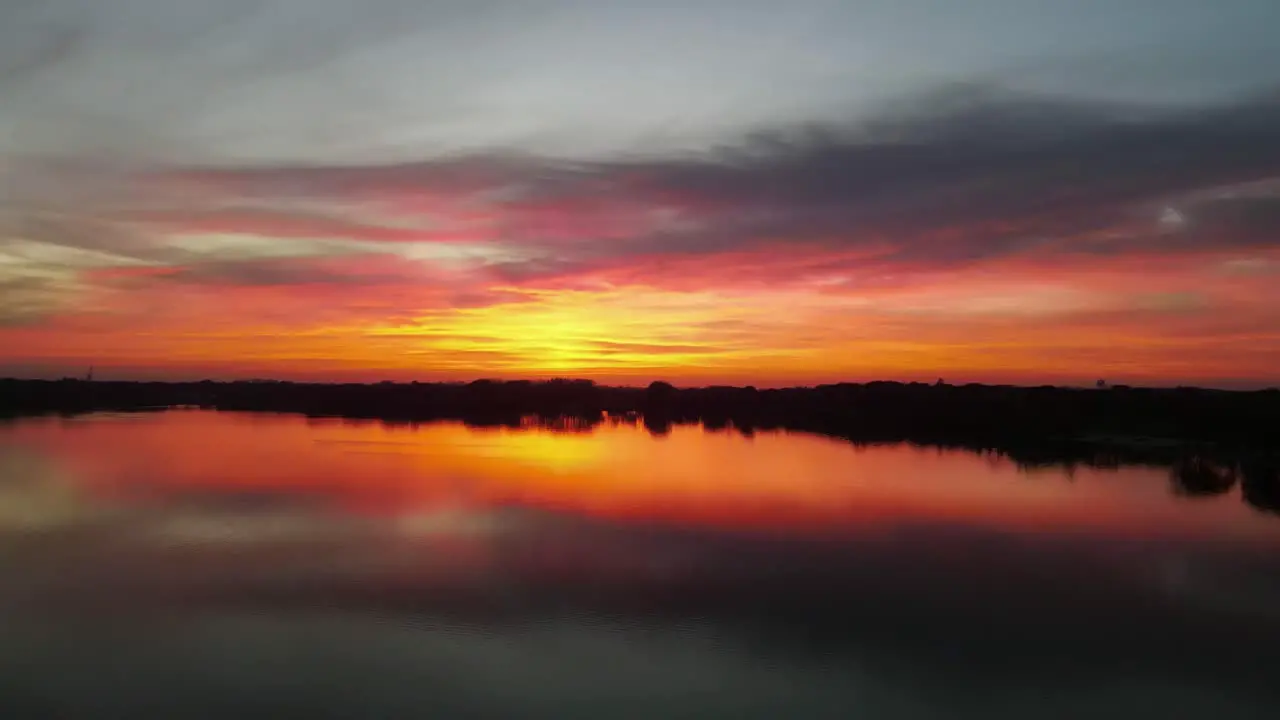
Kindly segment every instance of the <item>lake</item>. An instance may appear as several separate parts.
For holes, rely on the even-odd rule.
[[[901,445],[862,446],[814,435],[676,427],[661,435],[623,418],[588,427],[471,428],[459,423],[404,425],[280,415],[176,411],[22,419],[0,426],[0,716],[19,718],[431,717],[612,718],[1272,718],[1280,716],[1280,517],[1249,504],[1236,484],[1188,493],[1167,467],[1022,467],[999,455]]]

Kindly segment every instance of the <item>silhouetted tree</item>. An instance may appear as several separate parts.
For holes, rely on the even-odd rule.
[[[656,436],[664,436],[670,433],[671,429],[671,421],[664,416],[646,414],[643,419],[643,425],[650,434]]]
[[[1280,514],[1280,465],[1274,460],[1257,459],[1247,461],[1241,466],[1242,482],[1242,494],[1245,502],[1257,509],[1267,512]]]
[[[1201,457],[1196,456],[1184,459],[1176,463],[1170,470],[1170,479],[1174,492],[1179,495],[1193,497],[1214,496],[1226,493],[1236,484],[1237,478],[1233,469],[1219,467]]]
[[[676,388],[669,383],[661,381],[655,381],[650,383],[646,390],[647,399],[654,400],[668,400],[673,397],[677,392]]]

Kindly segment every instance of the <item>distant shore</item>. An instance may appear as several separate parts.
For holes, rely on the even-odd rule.
[[[1098,389],[879,382],[761,390],[751,387],[677,388],[661,381],[644,388],[602,386],[585,380],[519,381],[480,380],[468,383],[321,384],[261,381],[213,382],[122,382],[71,380],[56,381],[0,379],[0,416],[140,409],[184,405],[224,410],[267,411],[403,421],[454,419],[480,424],[518,424],[527,416],[572,416],[589,422],[606,414],[636,413],[656,433],[672,424],[700,422],[712,428],[731,426],[747,433],[757,429],[794,429],[864,440],[917,440],[959,444],[1064,441],[1094,445],[1153,449],[1197,445],[1256,451],[1280,449],[1280,390],[1246,392],[1187,388],[1161,389],[1118,386]]]
[[[603,423],[638,424],[656,436],[666,435],[674,425],[697,423],[709,431],[732,431],[748,437],[763,431],[799,431],[825,435],[858,444],[905,443],[999,454],[1026,468],[1054,465],[1104,467],[1139,464],[1168,467],[1175,492],[1191,496],[1218,496],[1238,486],[1248,502],[1263,511],[1280,513],[1280,390],[1241,392],[1187,388],[1165,389],[1117,387],[1092,389],[878,382],[760,390],[750,387],[678,388],[659,381],[646,388],[609,387],[578,380],[441,383],[317,384],[281,382],[105,382],[0,379],[0,419],[39,415],[72,416],[100,411],[152,411],[180,407],[227,411],[284,413],[369,420],[398,424],[453,420],[475,427],[543,428],[559,432],[587,432]]]

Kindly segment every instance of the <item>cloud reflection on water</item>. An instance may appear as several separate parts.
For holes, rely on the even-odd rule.
[[[131,713],[143,704],[189,716],[194,703],[214,718],[245,707],[347,717],[431,710],[480,716],[652,716],[678,709],[703,717],[845,716],[859,710],[883,717],[1134,716],[1157,711],[1246,718],[1278,700],[1269,670],[1280,662],[1280,563],[1274,559],[1280,524],[1227,494],[1191,501],[1172,494],[1163,469],[1079,470],[1074,480],[1044,469],[1029,475],[989,458],[898,447],[864,449],[806,436],[759,434],[753,440],[680,427],[658,442],[632,426],[569,437],[427,425],[415,432],[285,417],[169,412],[133,424],[37,421],[4,429],[3,505],[12,511],[21,497],[56,497],[0,530],[0,566],[13,581],[0,590],[0,704],[25,710]]]

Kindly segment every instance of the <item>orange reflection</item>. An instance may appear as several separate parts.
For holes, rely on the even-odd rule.
[[[1163,469],[1128,469],[1120,472],[1080,469],[1072,479],[1055,470],[1028,475],[1010,463],[968,453],[900,447],[857,448],[847,443],[807,435],[761,433],[752,438],[680,426],[659,441],[632,425],[602,425],[587,433],[554,433],[544,430],[473,430],[459,424],[404,426],[283,416],[177,411],[117,420],[29,421],[3,432],[11,442],[46,450],[61,460],[83,489],[118,501],[175,499],[187,493],[285,496],[323,504],[357,515],[411,519],[445,512],[527,507],[612,520],[819,534],[856,532],[903,523],[953,523],[1025,531],[1067,532],[1082,530],[1120,536],[1200,535],[1280,538],[1280,523],[1252,511],[1235,495],[1193,502],[1172,497]]]

